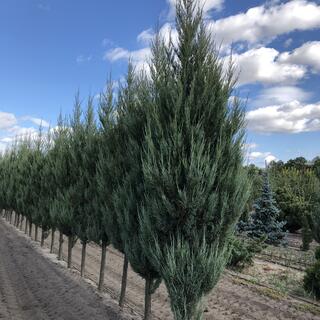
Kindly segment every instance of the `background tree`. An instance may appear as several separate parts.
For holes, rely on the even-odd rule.
[[[140,225],[144,251],[165,282],[170,298],[171,306],[175,319],[202,319],[201,300],[216,284],[229,258],[230,244],[234,229],[248,199],[248,179],[242,165],[243,161],[242,151],[244,142],[244,111],[236,98],[232,107],[228,101],[233,89],[234,79],[231,66],[226,73],[204,24],[201,10],[196,7],[194,0],[178,1],[176,22],[178,35],[178,43],[176,47],[171,40],[168,46],[159,34],[154,41],[152,50],[151,79],[145,78],[147,93],[144,98],[140,98],[147,110],[147,125],[143,156],[143,172],[145,196],[140,213]]]
[[[280,211],[277,207],[277,205],[273,195],[269,181],[268,173],[266,171],[264,174],[264,183],[261,192],[261,196],[256,201],[254,207],[254,213],[250,222],[247,229],[248,230],[247,235],[253,238],[258,238],[266,237],[266,243],[274,245],[285,244],[285,234],[283,231],[283,227],[287,224],[284,221],[280,222],[278,220]]]
[[[312,239],[310,236],[310,227],[308,223],[308,217],[312,212],[312,208],[318,193],[320,192],[320,188],[319,181],[311,168],[300,169],[292,168],[285,168],[279,171],[272,171],[271,175],[272,179],[271,180],[274,187],[276,199],[280,209],[281,209],[280,218],[287,221],[286,227],[292,232],[296,231],[302,228],[303,238],[303,249],[307,250]]]

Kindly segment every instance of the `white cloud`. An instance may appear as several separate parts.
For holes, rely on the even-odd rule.
[[[137,41],[148,45],[153,38],[154,37],[154,33],[153,29],[149,28],[149,29],[142,31],[137,37]]]
[[[79,63],[80,65],[80,63],[89,62],[92,60],[92,55],[87,56],[83,55],[79,55],[76,60],[78,64]]]
[[[297,100],[280,105],[276,105],[259,108],[248,112],[247,114],[248,128],[254,131],[264,133],[295,133],[315,131],[320,131],[320,102],[312,104],[303,104]]]
[[[138,50],[132,51],[127,50],[119,47],[120,48],[115,48],[110,50],[105,53],[104,58],[106,60],[113,62],[120,60],[127,60],[131,59],[132,63],[135,65],[137,70],[148,69],[148,61],[151,56],[151,50],[149,47]]]
[[[253,44],[271,41],[278,36],[282,34],[286,34],[296,30],[308,30],[320,27],[320,6],[313,2],[302,0],[293,0],[284,3],[273,5],[264,5],[251,8],[246,13],[241,13],[218,20],[209,22],[209,27],[217,39],[218,43],[230,44],[239,41],[244,41]]]
[[[266,163],[268,164],[273,161],[277,161],[277,158],[270,152],[263,152],[255,151],[250,153],[249,152],[248,160],[249,158],[249,162],[263,165]]]
[[[274,156],[271,154],[269,155],[264,159],[267,164],[267,165],[274,161],[278,161],[278,159]]]
[[[26,116],[21,118],[22,121],[30,121],[39,126],[44,127],[48,127],[51,125],[48,122],[43,119],[39,118],[37,118],[29,116]]]
[[[258,82],[273,84],[274,83],[293,83],[304,77],[306,70],[303,66],[278,61],[279,53],[276,49],[263,47],[258,49],[252,49],[241,54],[234,54],[232,57],[239,73],[239,85]],[[229,60],[229,56],[224,59]]]
[[[287,48],[293,43],[293,39],[292,38],[288,38],[284,43],[284,47]]]
[[[114,42],[110,39],[108,38],[104,38],[102,41],[102,46],[106,47],[109,46],[113,46],[114,44]]]
[[[283,104],[291,101],[296,100],[303,102],[307,100],[311,97],[311,93],[304,90],[298,87],[292,86],[278,86],[274,87],[263,89],[255,100],[254,105],[256,107],[275,105]]]
[[[38,131],[38,130],[33,127],[22,127],[18,125],[16,125],[8,129],[8,133],[9,131],[14,137],[18,137],[31,136],[39,132]]]
[[[246,149],[248,150],[252,150],[257,148],[259,146],[255,143],[247,143],[245,146]]]
[[[291,52],[286,52],[282,53],[279,57],[279,61],[286,63],[290,63],[299,64],[303,65],[310,66],[313,71],[320,71],[320,41],[315,41],[311,42],[308,42],[304,43],[301,47],[297,48]]]
[[[0,112],[0,129],[7,129],[13,126],[17,123],[17,120],[14,114],[5,112]]]
[[[46,11],[48,12],[51,11],[51,8],[49,4],[47,3],[38,3],[37,7],[38,7],[39,10]]]

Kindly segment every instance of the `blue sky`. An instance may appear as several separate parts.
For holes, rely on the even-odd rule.
[[[175,38],[174,20],[174,0],[119,0],[115,1],[93,0],[2,0],[0,6],[0,146],[2,150],[13,136],[36,130],[39,123],[55,125],[60,110],[65,114],[71,112],[75,93],[80,90],[81,97],[97,95],[102,89],[111,71],[114,80],[121,79],[126,70],[127,61],[130,56],[138,68],[143,68],[149,56],[149,42],[156,26],[160,26],[162,35],[167,38],[169,33]],[[268,1],[198,0],[204,7],[208,27],[218,43],[222,43],[221,58],[227,60],[232,47],[234,60],[239,72],[239,83],[236,91],[242,97],[247,99],[248,141],[248,160],[262,166],[265,159],[271,160],[275,158],[285,160],[302,155],[310,159],[320,154],[320,94],[319,90],[320,56],[320,1],[314,0]]]

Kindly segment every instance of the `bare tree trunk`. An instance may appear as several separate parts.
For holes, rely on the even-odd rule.
[[[28,226],[28,222],[26,217],[25,220],[25,234],[27,234],[27,233],[28,229],[27,231]]]
[[[12,220],[13,212],[12,209],[9,215],[10,216],[9,220],[10,224],[12,224]]]
[[[58,256],[58,260],[62,260],[62,256],[63,242],[64,241],[63,238],[63,234],[60,230],[59,235],[59,245]]]
[[[20,225],[20,229],[22,232],[23,226],[23,224],[24,218],[21,214]]]
[[[45,232],[43,228],[42,230],[41,237],[41,247],[45,246],[44,245],[45,236]]]
[[[21,217],[19,213],[17,214],[16,212],[17,217],[16,226],[16,228],[19,228],[20,223],[20,219]]]
[[[100,273],[99,278],[98,291],[102,291],[104,283],[105,266],[106,262],[106,258],[107,242],[102,242],[102,251],[101,258]]]
[[[50,253],[53,253],[54,244],[55,236],[55,231],[53,228],[51,231],[51,242],[50,249]]]
[[[67,268],[71,268],[72,264],[72,256],[73,240],[74,242],[73,236],[69,236],[68,239],[68,253],[67,264]]]
[[[147,277],[145,281],[145,305],[144,316],[144,320],[150,320],[151,318],[151,289],[152,281],[150,277]]]
[[[29,221],[29,237],[32,238],[32,223],[33,222]]]
[[[121,290],[119,302],[119,306],[122,308],[124,303],[126,290],[127,280],[128,263],[128,259],[126,254],[125,253],[124,258],[123,268],[122,279]]]
[[[17,224],[17,215],[15,211],[14,213],[14,226],[18,225]]]
[[[82,243],[82,249],[81,266],[81,277],[84,277],[85,273],[85,269],[86,257],[86,253],[87,243],[88,242],[84,241]]]
[[[37,243],[38,239],[38,227],[39,226],[35,225],[35,240]]]

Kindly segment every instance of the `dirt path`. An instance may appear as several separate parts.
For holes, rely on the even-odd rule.
[[[106,320],[125,319],[119,316],[119,311],[113,301],[110,305],[103,302],[100,296],[94,293],[93,289],[83,281],[76,281],[75,277],[69,272],[45,258],[38,252],[32,243],[22,235],[20,235],[10,226],[0,219],[0,319],[11,320],[83,320],[91,319],[100,320]]]
[[[320,318],[307,311],[306,305],[292,298],[271,298],[268,291],[264,292],[253,285],[241,283],[229,275],[223,276],[216,289],[206,298],[205,320],[262,320],[287,320],[291,319],[312,320],[320,320]],[[30,249],[26,249],[26,239],[18,242],[12,231],[7,235],[8,239],[2,239],[3,227],[0,223],[0,257],[7,256],[13,259],[11,255],[20,255],[26,250],[31,264],[38,263],[39,258],[44,266],[41,271],[37,268],[29,277],[37,283],[32,287],[40,289],[31,292],[39,299],[39,295],[46,295],[46,288],[50,289],[55,283],[49,284],[45,277],[52,278],[52,263],[37,254],[33,255]],[[123,258],[121,254],[112,248],[108,248],[104,290],[117,301],[120,291]],[[126,304],[127,311],[133,310],[141,315],[143,311],[144,281],[129,268]],[[173,320],[170,309],[168,296],[163,283],[152,297],[153,320]],[[87,249],[86,277],[95,282],[99,273],[99,269],[101,250],[97,245],[90,244]],[[81,289],[78,283],[72,282],[67,283],[63,271],[55,274],[63,280],[55,278],[54,282],[60,283],[63,288],[56,299],[62,303],[68,300],[68,294],[72,291],[71,297],[78,296]],[[2,311],[4,319],[11,319],[5,316],[10,310],[19,309],[20,304],[15,295],[16,289],[12,292],[5,280],[4,286],[0,283],[0,302],[2,298],[2,287],[6,288],[8,303],[6,308],[0,311],[0,320]],[[79,301],[78,307],[83,306],[82,310],[86,315],[83,319],[100,319],[99,312],[103,306],[91,308],[86,308],[95,298],[93,290],[90,297],[86,294],[84,299]],[[79,271],[81,259],[81,247],[78,242],[73,249],[73,266]],[[2,241],[14,243],[15,247],[11,249],[2,249]],[[75,319],[70,317],[57,316],[52,318],[39,318],[33,317],[29,319]],[[33,303],[30,308],[37,310],[38,303],[29,298]],[[64,258],[66,258],[67,240],[64,242]],[[55,251],[58,247],[58,234],[56,234]],[[50,237],[44,242],[47,248],[49,247]],[[20,290],[30,291],[29,284]],[[6,270],[15,270],[15,266],[11,266]],[[21,246],[18,252],[14,251],[17,246]],[[25,264],[25,256],[20,263]],[[2,272],[0,266],[0,282]],[[28,319],[18,317],[13,319]],[[18,283],[10,286],[14,288]],[[112,317],[106,319],[118,319]],[[82,319],[77,315],[76,319]],[[5,273],[6,278],[9,275]],[[7,229],[12,227],[6,226]]]

